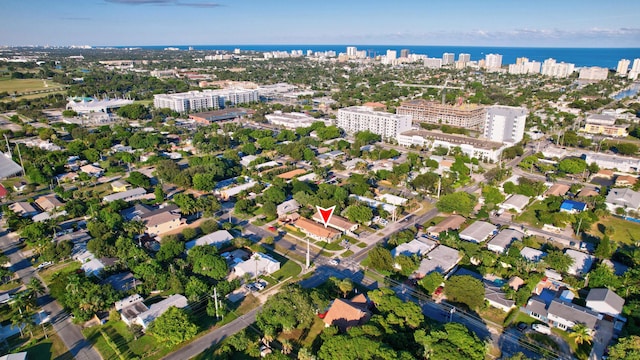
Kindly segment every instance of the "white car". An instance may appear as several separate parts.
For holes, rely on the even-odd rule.
[[[334,258],[330,260],[329,263],[330,265],[337,266],[339,264],[339,260]]]
[[[551,328],[545,325],[541,324],[533,324],[532,327],[532,329],[540,333],[550,335],[551,333]]]

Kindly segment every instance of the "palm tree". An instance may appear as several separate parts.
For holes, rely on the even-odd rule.
[[[576,344],[579,345],[583,344],[585,342],[591,344],[593,337],[592,330],[585,325],[580,323],[572,327],[573,332],[568,335],[573,338]]]
[[[290,340],[286,339],[285,339],[281,341],[282,347],[282,353],[285,354],[289,354],[292,352],[293,348],[293,346]]]
[[[45,289],[42,283],[38,278],[33,277],[26,286],[27,290],[32,294],[36,295],[36,296],[44,293]]]
[[[146,225],[141,221],[135,220],[131,220],[133,221],[126,222],[122,225],[127,233],[131,235],[141,235],[145,232],[146,228]]]
[[[338,286],[341,291],[343,295],[343,297],[346,297],[348,293],[352,291],[353,289],[353,284],[350,278],[344,278],[338,285]]]

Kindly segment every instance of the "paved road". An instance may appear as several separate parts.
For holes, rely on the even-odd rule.
[[[165,360],[183,360],[192,358],[218,343],[228,337],[251,325],[255,320],[256,314],[263,306],[259,306],[246,314],[219,328],[199,338],[187,345],[168,355],[163,358]]]
[[[38,298],[38,305],[50,315],[52,325],[54,329],[72,355],[79,360],[101,360],[102,358],[98,352],[93,348],[92,344],[85,339],[81,332],[79,327],[72,323],[68,315],[57,302],[47,293]],[[12,264],[12,268],[25,284],[29,282],[32,277],[36,277],[42,281],[28,259],[24,258],[21,251],[16,247],[17,241],[9,236],[7,232],[3,231],[0,237],[0,247],[4,253],[8,256]]]

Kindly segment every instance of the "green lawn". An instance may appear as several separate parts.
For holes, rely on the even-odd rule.
[[[54,275],[57,274],[68,274],[74,272],[78,269],[80,269],[81,264],[74,260],[69,260],[62,263],[56,264],[46,269],[42,270],[39,274],[46,284],[50,284]]]
[[[62,88],[60,84],[47,80],[46,82],[47,86],[45,88],[45,82],[41,79],[0,79],[0,92],[7,92],[11,94],[15,92],[19,93],[38,90]]]
[[[53,359],[72,360],[73,356],[68,351],[61,339],[54,333],[50,330],[48,339],[43,337],[41,338],[35,343],[19,349],[19,351],[26,351],[29,360],[51,360]]]
[[[521,214],[515,218],[517,221],[527,223],[532,226],[540,228],[544,225],[537,219],[536,214],[536,210],[547,212],[548,210],[546,205],[539,201],[537,201],[532,204]]]
[[[102,335],[100,329],[106,334],[117,347],[121,354],[126,358],[132,357],[147,358],[156,352],[160,346],[156,339],[150,335],[145,335],[134,340],[134,336],[129,330],[126,324],[121,321],[109,321],[104,325],[91,327],[83,330],[83,333],[87,339],[93,343],[102,355],[104,359],[114,359],[118,358],[117,354]]]
[[[298,275],[302,270],[300,266],[296,262],[287,259],[283,264],[281,261],[281,268],[270,276],[274,278],[279,281],[281,281],[290,277],[294,277]]]
[[[576,344],[573,338],[570,337],[568,332],[561,330],[557,328],[552,328],[552,332],[561,337],[570,347],[572,352],[578,359],[583,360],[587,359],[591,351],[592,346],[586,342],[580,345]]]
[[[588,233],[601,239],[604,235],[601,230],[611,226],[615,229],[613,234],[609,237],[614,241],[625,244],[634,244],[640,240],[640,224],[614,216],[609,216],[602,218],[590,228]]]
[[[319,241],[315,244],[326,250],[333,251],[343,250],[343,247],[339,245],[339,244],[341,240],[337,240],[335,241],[330,243],[325,241]]]
[[[354,254],[353,251],[349,250],[348,250],[344,252],[340,255],[344,258],[345,258]]]

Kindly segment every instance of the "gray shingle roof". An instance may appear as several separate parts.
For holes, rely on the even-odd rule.
[[[611,290],[606,288],[598,288],[590,290],[586,298],[586,302],[595,301],[603,301],[619,312],[623,312],[622,311],[625,301],[624,299]]]
[[[0,152],[0,179],[8,178],[21,172],[22,168],[16,163],[6,154]]]

